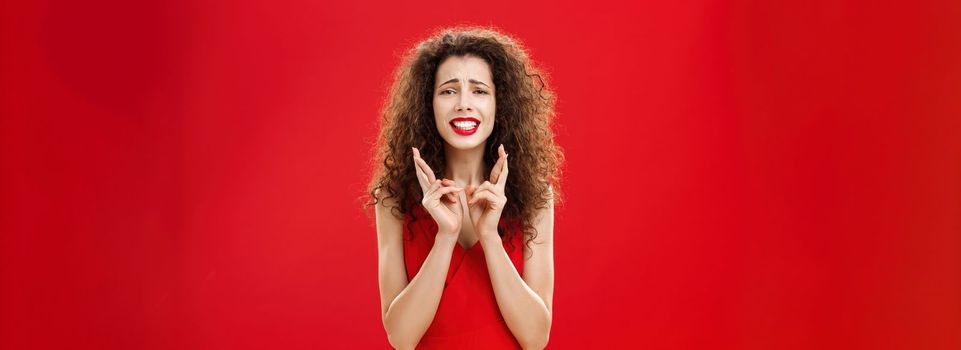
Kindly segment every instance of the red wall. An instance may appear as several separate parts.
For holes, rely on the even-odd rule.
[[[3,2],[0,19],[0,348],[195,349],[387,347],[379,316],[375,230],[356,200],[367,182],[369,147],[391,73],[405,49],[437,27],[460,23],[493,24],[520,38],[550,74],[559,97],[557,141],[567,150],[566,205],[557,208],[555,313],[550,348],[961,349],[961,37],[961,4],[956,1],[681,1],[529,5],[518,1],[325,4],[316,2],[92,0]]]

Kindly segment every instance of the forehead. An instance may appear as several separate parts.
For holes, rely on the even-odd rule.
[[[455,78],[465,81],[468,79],[475,79],[492,86],[492,76],[489,65],[484,59],[473,56],[452,56],[445,59],[438,67],[435,79],[435,85]]]

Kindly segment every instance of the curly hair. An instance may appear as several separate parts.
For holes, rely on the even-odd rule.
[[[552,123],[555,118],[553,93],[547,86],[545,74],[533,65],[520,42],[493,29],[473,27],[457,27],[441,30],[409,50],[396,72],[381,114],[381,127],[372,158],[375,171],[368,187],[366,208],[388,199],[392,214],[402,220],[405,216],[413,217],[413,208],[422,201],[423,194],[416,177],[411,147],[418,147],[422,157],[435,172],[445,167],[444,142],[435,126],[432,102],[435,77],[439,65],[447,58],[453,56],[474,56],[485,60],[490,66],[494,84],[497,88],[495,122],[492,132],[486,141],[484,157],[485,174],[489,173],[497,159],[497,147],[502,143],[510,155],[510,176],[504,190],[508,201],[501,215],[509,226],[523,229],[527,247],[538,236],[533,222],[538,209],[547,208],[551,202],[560,203],[562,197],[559,185],[563,152],[554,141]],[[499,224],[498,231],[501,237],[515,234]]]

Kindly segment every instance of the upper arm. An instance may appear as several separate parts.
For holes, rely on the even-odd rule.
[[[379,200],[375,207],[378,250],[378,278],[380,290],[382,318],[386,316],[387,310],[394,299],[409,283],[404,262],[403,249],[403,221],[392,214],[390,206],[391,202],[387,203],[383,200]],[[376,197],[379,192],[375,192]]]
[[[552,310],[552,303],[554,280],[553,249],[554,204],[552,197],[547,208],[539,209],[532,224],[537,231],[537,235],[530,247],[532,255],[524,260],[523,279],[532,290],[540,296],[549,311]]]

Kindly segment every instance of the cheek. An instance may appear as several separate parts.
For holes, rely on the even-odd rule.
[[[487,117],[488,116],[492,121],[495,117],[496,113],[496,100],[492,97],[484,106],[484,111]]]
[[[444,118],[444,105],[443,101],[436,99],[433,102],[433,106],[432,106],[434,118],[436,123],[440,123]]]

